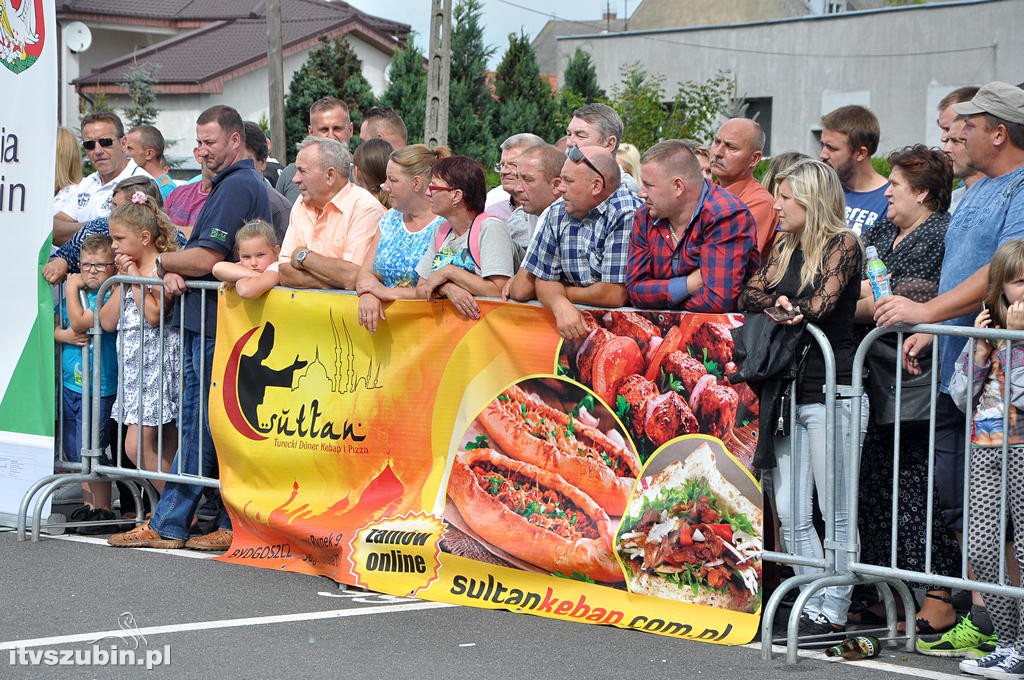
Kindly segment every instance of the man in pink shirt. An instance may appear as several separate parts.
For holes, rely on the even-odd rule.
[[[765,141],[765,135],[760,125],[752,119],[734,118],[725,122],[718,130],[711,146],[711,170],[722,187],[739,198],[747,207],[754,218],[757,226],[757,247],[763,259],[771,245],[779,217],[774,209],[774,197],[753,177],[753,170],[761,159]]]
[[[372,255],[379,229],[379,222],[385,211],[379,201],[367,191],[348,181],[353,158],[342,143],[330,138],[308,137],[300,145],[295,162],[296,172],[293,180],[302,193],[292,208],[289,224],[280,253],[279,270],[282,285],[295,288],[352,289],[364,260]]]

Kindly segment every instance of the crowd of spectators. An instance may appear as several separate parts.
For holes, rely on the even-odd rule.
[[[767,139],[758,121],[739,117],[723,122],[708,149],[690,140],[664,140],[644,150],[623,142],[623,121],[612,108],[595,102],[573,111],[564,138],[552,144],[525,130],[500,143],[499,184],[488,191],[481,162],[445,149],[411,143],[399,113],[386,108],[368,111],[360,129],[361,144],[350,153],[353,126],[347,105],[329,96],[310,107],[308,131],[291,165],[270,167],[264,132],[228,106],[212,106],[197,119],[195,155],[203,170],[192,182],[179,185],[169,178],[162,134],[150,125],[126,131],[114,113],[90,113],[82,122],[81,143],[97,171],[81,180],[72,131],[60,130],[53,231],[57,251],[42,272],[47,281],[93,290],[111,273],[139,273],[163,278],[166,307],[182,304],[183,384],[180,449],[174,453],[184,472],[215,474],[216,456],[205,417],[215,330],[215,300],[195,291],[183,296],[187,281],[211,280],[218,270],[245,295],[258,295],[276,284],[297,288],[353,290],[358,296],[358,322],[371,334],[387,323],[387,306],[399,299],[443,300],[467,320],[481,316],[477,297],[541,303],[565,340],[582,340],[591,331],[579,307],[633,307],[709,313],[783,311],[780,324],[816,323],[831,343],[840,384],[850,382],[854,349],[869,326],[931,322],[972,326],[981,307],[990,258],[1000,245],[1024,236],[1024,90],[1005,83],[953,90],[938,106],[943,150],[906,140],[886,157],[892,173],[886,178],[871,164],[880,140],[879,120],[863,106],[844,106],[823,116],[819,159],[792,152],[774,154],[760,182],[755,177]],[[899,442],[900,468],[893,471],[894,420],[873,396],[863,423],[852,423],[850,399],[840,398],[834,429],[825,429],[823,356],[813,349],[802,365],[794,428],[775,442],[775,458],[761,470],[780,522],[783,547],[811,558],[823,553],[813,522],[815,489],[824,497],[824,441],[831,436],[841,457],[855,436],[864,441],[861,505],[889,507],[892,474],[900,478],[899,567],[956,575],[963,529],[964,415],[949,396],[949,384],[963,341],[946,337],[937,348],[941,369],[934,491],[940,507],[931,526],[919,509],[929,496],[927,417],[906,422]],[[949,590],[930,585],[917,613],[920,652],[943,655],[1009,659],[1016,641],[993,629],[979,596],[971,613],[958,621]],[[231,544],[230,522],[225,512],[212,534],[189,536],[202,488],[168,482],[148,521],[109,539],[116,546],[222,550]],[[823,589],[803,608],[801,634],[841,635],[851,618],[867,622],[878,614],[844,585]],[[120,235],[110,210],[127,214],[150,208],[179,229],[177,242],[147,225]],[[864,275],[864,247],[873,245],[890,272],[893,295],[875,301]],[[890,551],[890,528],[860,514],[864,558],[884,563]],[[888,356],[902,355],[912,373],[928,368],[931,336],[915,335]],[[66,311],[55,336],[66,345],[83,345],[81,303],[69,328]],[[85,516],[110,518],[109,489],[89,489]],[[142,324],[160,321],[149,312],[157,299],[137,286],[118,296],[136,299]],[[857,532],[837,495],[836,541]],[[124,444],[152,467],[164,466],[146,440]],[[97,233],[115,238],[109,251],[93,239]],[[140,429],[151,434],[167,423],[158,418]],[[109,329],[126,333],[131,325],[115,319]],[[244,260],[237,235],[245,224],[246,253]],[[86,270],[104,269],[99,284]]]

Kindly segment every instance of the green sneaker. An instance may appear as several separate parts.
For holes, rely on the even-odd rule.
[[[983,634],[973,622],[968,614],[961,618],[955,626],[941,635],[921,636],[917,638],[916,644],[917,652],[923,655],[956,658],[982,658],[996,649],[996,634],[988,635]]]
[[[979,659],[996,651],[998,644],[998,636],[993,632],[990,636],[984,637],[975,649],[966,651],[966,658]]]

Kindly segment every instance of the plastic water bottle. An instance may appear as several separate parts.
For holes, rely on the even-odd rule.
[[[885,264],[879,257],[875,246],[868,246],[866,249],[866,256],[867,260],[866,271],[874,297],[876,301],[881,298],[892,294],[889,278],[888,271]]]
[[[841,656],[843,659],[852,660],[871,659],[880,655],[881,647],[878,639],[870,636],[857,636],[859,637],[848,638],[842,643],[825,650],[825,655],[831,657]]]

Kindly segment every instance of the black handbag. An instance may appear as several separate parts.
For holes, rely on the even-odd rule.
[[[930,417],[931,401],[933,396],[931,380],[932,365],[930,345],[918,360],[923,369],[920,375],[911,375],[903,369],[896,335],[887,335],[875,341],[869,350],[865,362],[868,370],[867,383],[871,418],[878,424],[890,425],[896,422],[896,369],[898,365],[902,373],[900,422],[928,421]]]
[[[777,415],[773,435],[777,437],[787,437],[791,435],[792,419],[792,407],[794,396],[794,390],[799,389],[804,366],[810,349],[810,344],[805,342],[797,349],[797,356],[792,364],[783,375],[787,381],[785,387],[779,394],[776,399],[774,411]]]

